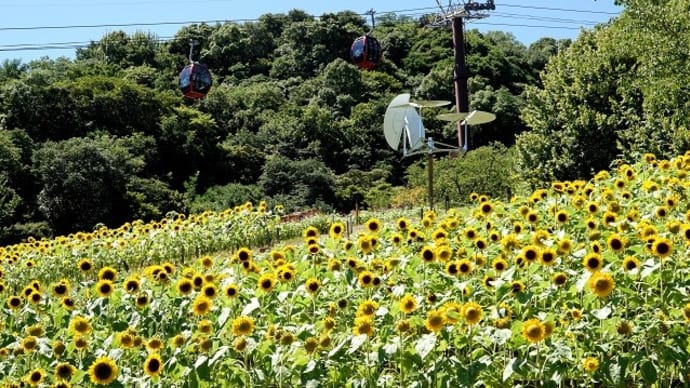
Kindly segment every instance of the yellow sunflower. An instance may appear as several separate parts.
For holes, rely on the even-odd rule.
[[[148,375],[154,377],[159,376],[162,371],[164,363],[159,353],[155,352],[150,354],[147,358],[144,363],[144,372]]]
[[[533,343],[537,343],[541,341],[545,338],[546,332],[544,325],[540,320],[536,319],[531,319],[524,322],[523,325],[522,334],[524,338]]]
[[[56,365],[54,375],[59,378],[63,380],[69,381],[72,377],[76,370],[74,366],[67,362],[61,362]]]
[[[232,322],[232,331],[234,335],[238,336],[251,335],[254,330],[254,322],[253,318],[246,316],[242,316],[235,318]]]
[[[585,357],[587,358],[583,359],[582,363],[584,370],[588,373],[593,373],[597,370],[599,366],[599,362],[596,358],[590,357]]]
[[[264,292],[268,292],[272,291],[275,285],[275,280],[274,275],[270,274],[264,274],[259,278],[257,283],[259,288]]]
[[[442,329],[445,323],[445,317],[443,311],[439,310],[432,310],[428,312],[427,317],[424,323],[425,327],[430,331],[436,332]]]
[[[112,359],[108,357],[100,357],[91,364],[88,370],[90,380],[93,384],[102,385],[108,385],[114,381],[118,375],[118,367]]]
[[[600,272],[596,272],[589,278],[588,284],[590,288],[593,293],[600,297],[605,297],[609,295],[615,287],[615,283],[612,277],[608,272],[604,273]]]
[[[206,315],[211,311],[213,304],[212,300],[202,295],[198,295],[194,300],[192,306],[192,310],[195,315]]]
[[[375,331],[373,321],[371,316],[359,316],[354,319],[353,334],[356,335],[360,335],[365,334],[369,337],[373,336]]]
[[[590,252],[583,257],[582,264],[588,271],[593,272],[599,271],[603,266],[603,262],[602,257],[598,253]]]
[[[34,386],[39,386],[42,382],[45,376],[45,372],[42,369],[38,368],[29,372],[29,373],[26,377],[26,381],[29,385]]]
[[[321,284],[319,280],[315,278],[309,278],[305,283],[305,287],[308,292],[312,294],[317,293],[320,288]]]
[[[483,316],[483,312],[482,308],[478,303],[474,302],[468,302],[463,305],[461,313],[466,322],[470,325],[473,325],[477,323],[481,320]]]
[[[408,314],[412,313],[417,307],[417,302],[413,295],[409,294],[406,294],[400,301],[400,309],[403,313]]]

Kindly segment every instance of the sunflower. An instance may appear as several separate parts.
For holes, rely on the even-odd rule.
[[[178,292],[182,295],[186,295],[190,294],[193,290],[194,286],[191,280],[185,277],[181,277],[177,282],[176,284],[176,288]]]
[[[164,363],[161,357],[158,353],[151,353],[147,358],[144,363],[144,372],[148,375],[154,377],[159,376],[163,368]]]
[[[112,359],[108,357],[100,357],[93,362],[89,367],[88,372],[90,377],[90,381],[94,384],[103,385],[108,385],[116,379],[118,375],[118,367]]]
[[[483,312],[482,307],[478,303],[474,302],[468,302],[463,305],[462,309],[461,314],[465,320],[469,325],[473,325],[477,323],[481,320],[483,316]]]
[[[457,267],[458,269],[460,274],[467,275],[471,273],[473,269],[474,264],[468,259],[463,259],[459,261],[458,260]]]
[[[442,245],[437,247],[435,251],[435,255],[438,259],[440,261],[444,263],[448,261],[452,256],[453,253],[451,248],[447,245]]]
[[[246,316],[239,316],[232,321],[232,331],[234,335],[238,336],[251,335],[254,330],[254,322],[253,318]]]
[[[364,270],[359,273],[358,278],[359,283],[360,287],[364,288],[369,287],[372,283],[374,277],[373,273],[367,270]]]
[[[488,244],[486,240],[482,237],[477,237],[473,242],[475,247],[479,250],[481,251],[485,250],[488,246]]]
[[[145,293],[140,293],[135,299],[135,304],[137,308],[143,308],[147,306],[149,302],[149,298],[147,294]]]
[[[567,275],[563,272],[556,272],[552,277],[552,282],[557,286],[562,286],[566,283],[567,279]]]
[[[97,292],[100,297],[107,297],[111,295],[114,289],[113,282],[109,280],[102,279],[96,284],[96,288]]]
[[[583,367],[586,373],[593,373],[597,370],[599,366],[599,362],[596,358],[590,357],[586,357],[582,362]]]
[[[369,337],[372,337],[374,334],[374,327],[372,319],[370,316],[359,316],[354,319],[353,334],[356,335],[361,335],[365,334]]]
[[[30,352],[37,349],[38,343],[38,339],[36,336],[30,335],[22,339],[21,344],[23,350],[27,352]]]
[[[621,321],[616,327],[616,329],[617,333],[624,336],[628,335],[632,333],[633,327],[632,323],[631,323],[627,321]],[[687,322],[687,318],[686,316],[686,320]]]
[[[409,314],[416,310],[417,306],[417,302],[413,295],[409,294],[406,294],[400,301],[400,310],[405,314]]]
[[[146,347],[149,351],[153,352],[157,352],[161,350],[163,348],[164,344],[164,343],[160,338],[156,337],[151,337],[146,343]]]
[[[269,292],[272,291],[275,285],[275,279],[273,275],[271,274],[264,274],[259,278],[257,282],[258,286],[261,290],[265,292]]]
[[[652,253],[659,257],[663,259],[669,256],[673,251],[673,244],[671,240],[664,238],[658,237],[653,240],[652,246]]]
[[[581,310],[576,308],[574,308],[570,310],[570,315],[572,319],[577,320],[581,319],[583,314]]]
[[[68,362],[61,362],[56,365],[54,375],[58,378],[68,381],[71,380],[72,375],[76,372],[76,368]]]
[[[250,261],[252,258],[252,252],[249,248],[245,247],[241,247],[236,251],[235,256],[236,259],[241,262]]]
[[[407,218],[403,217],[400,217],[396,222],[396,227],[401,231],[403,231],[409,228],[410,224],[410,222]]]
[[[459,274],[458,262],[456,261],[449,261],[446,265],[445,270],[447,274],[451,276],[455,276]]]
[[[371,300],[366,300],[361,303],[358,307],[356,314],[357,317],[364,316],[373,316],[378,309],[380,305],[376,302]]]
[[[6,303],[6,304],[10,309],[15,310],[19,309],[22,305],[22,299],[15,295],[11,295],[13,296],[8,297]]]
[[[70,327],[72,331],[78,334],[82,335],[86,335],[92,332],[92,327],[89,320],[82,316],[78,315],[71,319],[70,323]]]
[[[522,332],[523,337],[530,342],[537,343],[541,341],[545,338],[546,330],[543,323],[537,319],[529,319],[523,323],[523,327]]]
[[[98,279],[101,280],[108,280],[112,282],[116,281],[117,275],[117,271],[116,269],[112,267],[107,266],[102,268],[101,268],[98,273]]]
[[[432,310],[428,312],[427,317],[424,323],[425,327],[430,331],[436,332],[442,329],[445,323],[445,316],[443,310]]]
[[[535,245],[527,245],[521,249],[520,255],[526,259],[527,263],[533,263],[540,259],[541,253],[541,251],[539,247]]]
[[[70,284],[68,280],[66,279],[62,279],[62,280],[52,285],[52,291],[55,296],[60,297],[61,297],[69,293],[70,288]]]
[[[40,337],[43,336],[43,335],[45,331],[43,327],[40,323],[39,323],[26,327],[26,331],[28,335]]]
[[[42,299],[42,295],[40,292],[36,291],[35,291],[30,294],[29,299],[31,302],[35,304],[40,303],[40,302]]]
[[[565,255],[571,252],[571,251],[573,247],[573,242],[568,237],[562,239],[557,242],[557,253],[561,255]]]
[[[230,284],[225,287],[224,292],[225,296],[231,299],[236,298],[239,294],[239,287],[235,284]]]
[[[127,332],[121,332],[123,333],[119,333],[118,337],[120,345],[121,348],[125,349],[129,349],[133,347],[134,345],[134,337],[131,333]]]
[[[613,233],[608,237],[607,242],[608,247],[613,251],[617,253],[619,253],[624,250],[625,246],[625,242],[623,238],[617,234]]]
[[[596,272],[589,278],[588,284],[593,293],[600,297],[605,297],[609,295],[615,287],[615,283],[612,277],[609,273]]]
[[[497,272],[501,272],[508,268],[508,262],[501,255],[493,260],[491,264],[493,269]]]
[[[374,247],[372,243],[371,236],[365,235],[361,235],[358,239],[357,243],[359,248],[362,252],[365,255],[370,253],[373,251]]]
[[[134,294],[140,291],[141,287],[141,285],[139,281],[138,276],[132,275],[128,277],[127,277],[123,283],[123,287],[125,291],[131,294]]]
[[[73,338],[73,341],[75,349],[80,350],[85,350],[88,346],[88,341],[86,337],[79,335],[78,335]]]
[[[329,231],[329,235],[332,239],[337,240],[339,240],[343,235],[345,231],[345,225],[341,222],[337,221],[339,222],[335,222],[330,226]]]
[[[29,385],[33,386],[37,386],[40,385],[43,380],[45,376],[45,372],[42,369],[38,368],[29,372],[29,373],[26,377],[26,381]]]
[[[202,257],[199,260],[199,262],[203,267],[208,269],[209,268],[213,266],[214,262],[213,258],[210,256],[207,255]]]
[[[510,288],[511,292],[515,294],[524,292],[525,288],[525,284],[521,281],[517,280],[513,280],[510,285]]]
[[[550,248],[544,248],[541,252],[540,259],[540,263],[545,266],[550,266],[555,264],[557,256],[557,252],[554,249]]]
[[[602,257],[598,253],[590,252],[583,257],[582,264],[588,271],[593,272],[599,271],[603,267],[603,262]]]
[[[556,222],[562,224],[567,223],[570,218],[569,213],[565,210],[560,210],[555,214],[555,218]]]
[[[84,258],[79,261],[77,265],[80,271],[83,272],[88,272],[92,270],[93,268],[93,263],[90,259],[86,258]]]
[[[629,272],[639,268],[640,264],[640,262],[636,257],[630,256],[626,256],[623,260],[622,264],[624,271]]]
[[[381,231],[381,222],[379,219],[375,218],[371,218],[364,223],[364,227],[371,233],[375,234]]]
[[[198,295],[194,300],[192,306],[192,310],[195,315],[206,315],[211,311],[213,304],[212,300],[207,297],[203,295]]]
[[[308,226],[303,232],[303,236],[305,239],[311,237],[318,237],[320,236],[320,232],[319,231],[316,227],[312,226]]]
[[[321,284],[319,280],[315,278],[309,278],[305,283],[305,287],[308,292],[312,294],[317,293],[320,288]]]
[[[66,349],[66,346],[62,341],[56,340],[52,342],[52,348],[53,354],[55,357],[59,357],[64,353]]]
[[[210,299],[214,299],[218,294],[218,290],[214,283],[208,283],[202,287],[201,294],[202,294]]]

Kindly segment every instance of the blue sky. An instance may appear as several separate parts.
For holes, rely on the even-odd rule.
[[[324,13],[351,10],[362,14],[372,8],[378,15],[388,12],[416,17],[426,13],[441,13],[436,0],[400,0],[396,1],[356,0],[345,1],[305,0],[260,1],[256,0],[74,0],[57,1],[50,0],[5,0],[0,3],[0,14],[4,15],[0,30],[0,64],[7,59],[21,59],[24,63],[43,57],[56,58],[60,56],[74,57],[74,48],[51,50],[50,46],[64,47],[70,44],[78,45],[99,39],[109,31],[121,30],[131,33],[138,31],[152,32],[162,38],[171,37],[187,22],[226,20],[255,19],[266,13],[285,13],[291,9],[300,9],[317,16]],[[488,12],[490,17],[468,21],[467,29],[476,28],[483,32],[497,30],[513,33],[517,40],[527,45],[542,37],[565,38],[576,38],[581,28],[592,28],[595,24],[608,21],[622,10],[610,0],[495,0],[496,10]],[[442,5],[447,6],[449,0],[439,0]],[[463,1],[453,1],[455,5]],[[163,24],[168,22],[181,24]]]

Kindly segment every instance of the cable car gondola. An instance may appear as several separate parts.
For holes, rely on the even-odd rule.
[[[193,99],[200,99],[205,97],[210,90],[212,85],[212,78],[210,72],[206,66],[192,60],[193,46],[199,42],[194,41],[190,41],[190,56],[189,54],[190,63],[179,73],[179,87],[184,96]]]
[[[357,38],[350,47],[350,57],[354,64],[363,69],[370,70],[376,66],[381,58],[382,51],[379,42],[369,33]],[[372,9],[365,13],[371,16],[372,30],[375,28],[375,19],[374,17],[375,11]]]
[[[351,58],[354,64],[363,69],[370,70],[374,68],[378,63],[381,57],[381,47],[378,41],[372,35],[365,35],[356,39],[351,46],[350,53]]]

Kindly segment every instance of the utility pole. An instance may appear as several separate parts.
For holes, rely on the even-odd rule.
[[[478,19],[490,16],[482,11],[495,10],[495,5],[493,0],[488,0],[482,4],[475,1],[468,1],[461,4],[449,0],[447,7],[444,8],[440,0],[436,1],[441,10],[441,14],[437,15],[436,21],[431,25],[432,27],[445,26],[451,23],[453,36],[454,54],[454,74],[455,104],[457,113],[465,113],[469,112],[469,93],[467,83],[469,73],[465,61],[464,19]],[[463,124],[458,120],[457,124],[459,148],[467,150],[469,141],[463,134]]]

